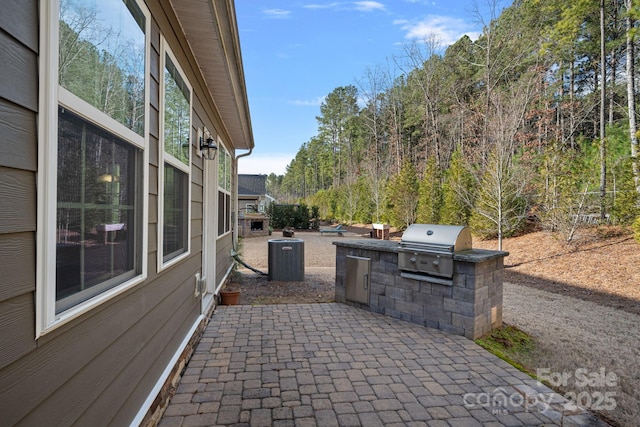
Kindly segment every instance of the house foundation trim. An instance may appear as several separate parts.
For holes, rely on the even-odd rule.
[[[200,315],[196,320],[176,352],[169,362],[137,414],[130,424],[131,427],[146,426],[154,426],[158,424],[164,411],[168,405],[171,394],[171,390],[176,387],[184,368],[191,357],[203,333],[207,323],[208,316]]]

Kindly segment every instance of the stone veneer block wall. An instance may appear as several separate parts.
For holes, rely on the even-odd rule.
[[[269,217],[265,216],[246,216],[238,218],[239,237],[245,238],[266,236],[269,235],[269,225],[270,227]],[[258,230],[252,230],[251,225],[253,221],[261,221],[263,225],[262,229]]]
[[[508,252],[480,250],[470,250],[454,254],[454,278],[444,280],[435,277],[413,278],[402,277],[398,265],[398,242],[359,240],[333,242],[336,247],[336,275],[335,298],[336,302],[344,303],[400,319],[464,336],[470,339],[475,339],[502,325],[503,273],[503,261]],[[370,292],[368,305],[346,300],[346,256],[355,256],[370,259]]]

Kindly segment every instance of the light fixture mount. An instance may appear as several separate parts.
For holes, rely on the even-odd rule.
[[[215,143],[215,139],[210,135],[209,131],[205,128],[203,132],[203,136],[200,137],[200,150],[204,158],[208,160],[214,160],[216,156],[218,148],[217,144]]]

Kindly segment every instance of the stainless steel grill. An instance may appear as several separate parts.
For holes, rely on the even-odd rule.
[[[414,224],[409,226],[402,236],[398,253],[398,265],[400,270],[416,273],[451,278],[453,277],[453,256],[455,252],[472,249],[472,237],[469,229],[464,226],[458,226],[427,224]]]

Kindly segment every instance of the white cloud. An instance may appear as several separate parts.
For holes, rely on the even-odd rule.
[[[239,166],[238,170],[240,174],[264,174],[268,175],[274,173],[277,175],[284,175],[287,167],[291,162],[295,156],[295,154],[274,153],[266,153],[262,154],[253,154],[246,157],[240,158],[238,162]]]
[[[327,9],[334,8],[340,6],[340,2],[332,2],[334,3],[322,4],[310,4],[302,6],[305,8],[312,9]]]
[[[354,3],[355,5],[356,10],[365,11],[371,11],[378,10],[383,11],[385,10],[385,6],[381,3],[374,1],[359,1]]]
[[[394,24],[399,25],[406,32],[405,37],[409,39],[417,39],[421,40],[434,36],[445,46],[449,46],[459,40],[464,34],[475,40],[479,36],[479,32],[472,30],[472,25],[463,19],[444,16],[430,15],[420,21],[416,22],[412,21],[400,20],[394,21]]]
[[[291,11],[280,9],[266,9],[262,12],[269,17],[282,19],[283,18],[288,18],[291,13]]]
[[[367,0],[351,2],[334,2],[323,4],[308,4],[303,6],[304,8],[311,9],[325,9],[348,10],[355,10],[367,12],[374,11],[385,11],[386,9],[385,5],[379,2],[375,1]]]
[[[315,99],[309,100],[294,100],[289,102],[290,104],[298,106],[310,106],[314,107],[319,106],[323,103],[326,97],[322,96]]]

